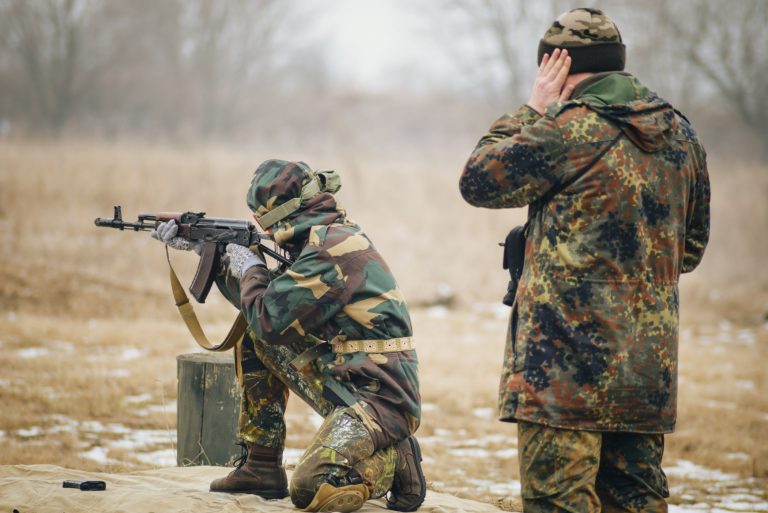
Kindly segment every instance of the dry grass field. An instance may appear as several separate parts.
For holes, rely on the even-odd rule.
[[[206,146],[173,147],[147,144],[58,142],[0,142],[0,460],[0,464],[48,463],[91,470],[125,471],[175,463],[176,355],[197,350],[177,314],[170,295],[162,246],[145,235],[94,228],[93,218],[111,215],[113,205],[120,204],[127,219],[141,211],[204,210],[211,215],[244,218],[248,213],[243,197],[252,170],[264,158],[304,159],[315,167],[337,168],[345,184],[339,196],[353,218],[367,230],[393,268],[412,307],[421,365],[424,418],[420,433],[431,488],[494,503],[512,511],[520,507],[515,426],[495,421],[495,405],[507,312],[498,301],[506,283],[496,243],[524,213],[474,210],[462,203],[455,184],[469,146],[418,158],[375,158],[342,151],[299,155],[292,151]],[[713,231],[711,249],[699,271],[683,279],[678,432],[668,437],[665,458],[676,511],[768,511],[768,377],[768,272],[763,267],[768,248],[768,168],[713,161]],[[304,405],[290,401],[287,460],[295,461],[318,421]],[[235,313],[216,293],[198,310],[208,331],[220,336]],[[174,254],[174,263],[188,281],[196,262],[187,254]]]

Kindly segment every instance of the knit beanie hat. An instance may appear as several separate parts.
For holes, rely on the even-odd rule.
[[[538,50],[538,64],[542,61],[544,54],[551,54],[556,48],[567,49],[568,53],[572,60],[570,73],[616,71],[623,71],[625,64],[625,47],[618,29],[614,22],[600,10],[591,8],[576,8],[562,14],[556,19],[541,39]]]

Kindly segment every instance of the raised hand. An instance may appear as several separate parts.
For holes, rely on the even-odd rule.
[[[542,115],[549,105],[557,101],[564,101],[571,97],[574,85],[565,86],[571,64],[571,58],[566,50],[556,49],[550,54],[544,54],[527,105]]]

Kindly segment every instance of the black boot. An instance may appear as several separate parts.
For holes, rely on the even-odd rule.
[[[420,463],[422,459],[419,445],[417,440],[413,435],[399,442],[396,448],[398,460],[393,482],[387,501],[387,507],[391,510],[406,512],[415,511],[424,501],[426,494],[426,482]]]
[[[282,449],[269,448],[250,443],[243,444],[248,453],[244,453],[236,464],[236,468],[228,476],[213,481],[210,486],[210,492],[245,493],[258,495],[267,499],[282,499],[288,495],[286,473],[282,463]]]

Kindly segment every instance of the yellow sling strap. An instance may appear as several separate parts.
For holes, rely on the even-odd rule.
[[[188,329],[197,343],[203,348],[209,351],[218,352],[225,351],[235,346],[242,338],[247,327],[247,321],[241,313],[239,313],[223,342],[217,345],[213,345],[208,339],[204,333],[202,328],[184,289],[179,280],[172,266],[166,245],[166,254],[169,266],[171,287],[176,305]]]

